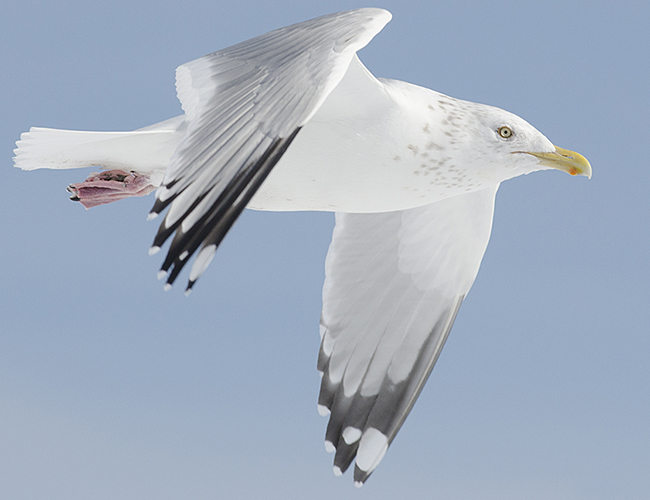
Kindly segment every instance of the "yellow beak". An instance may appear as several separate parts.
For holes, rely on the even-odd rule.
[[[582,175],[591,178],[592,172],[591,166],[589,162],[585,157],[578,153],[555,146],[555,152],[542,153],[532,152],[525,152],[540,159],[540,164],[566,172],[572,175]]]

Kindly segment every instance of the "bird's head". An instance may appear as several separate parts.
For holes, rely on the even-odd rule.
[[[469,117],[468,122],[473,129],[471,134],[475,142],[474,147],[479,162],[490,166],[490,171],[502,180],[539,170],[556,169],[575,175],[581,175],[590,178],[592,173],[590,164],[586,158],[578,153],[556,146],[533,126],[521,118],[502,109],[475,103],[464,103]]]

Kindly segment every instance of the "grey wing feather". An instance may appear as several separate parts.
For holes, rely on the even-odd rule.
[[[451,198],[421,208],[381,214],[338,214],[332,242],[327,256],[318,368],[323,374],[319,403],[320,413],[330,415],[326,436],[326,448],[336,451],[334,462],[336,472],[344,471],[356,457],[355,482],[362,484],[377,466],[413,406],[441,351],[463,299],[474,281],[490,235],[496,188],[489,189]]]
[[[151,212],[152,218],[169,207],[153,244],[154,252],[175,232],[175,236],[161,270],[170,272],[167,282],[171,284],[192,255],[201,247],[190,274],[189,288],[205,269],[223,237],[302,127],[315,113],[329,94],[341,80],[357,50],[363,47],[390,19],[390,13],[380,9],[360,9],[325,16],[277,30],[190,62],[177,69],[177,92],[187,118],[187,132],[171,161]]]

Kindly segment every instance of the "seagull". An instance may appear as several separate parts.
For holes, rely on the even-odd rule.
[[[367,8],[331,14],[272,31],[180,66],[176,71],[176,87],[183,115],[130,132],[92,132],[34,128],[22,134],[15,151],[15,165],[21,169],[99,167],[104,170],[68,187],[71,197],[87,208],[156,191],[149,220],[165,213],[149,253],[154,254],[171,239],[159,275],[169,289],[189,261],[188,293],[211,262],[221,241],[244,208],[277,211],[335,211],[336,223],[326,260],[317,368],[322,378],[317,411],[329,419],[325,436],[325,450],[334,453],[334,474],[341,475],[354,462],[354,485],[361,486],[379,464],[416,401],[439,356],[463,300],[474,281],[490,236],[496,191],[503,180],[549,168],[591,178],[591,166],[583,155],[557,147],[521,117],[491,106],[461,100],[405,82],[374,77],[356,55],[390,20],[392,15],[383,9]]]

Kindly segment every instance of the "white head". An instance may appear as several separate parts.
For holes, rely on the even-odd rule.
[[[591,166],[583,155],[554,146],[544,135],[523,119],[509,112],[492,106],[455,99],[441,95],[439,102],[446,115],[445,123],[450,134],[449,141],[456,153],[462,156],[462,163],[468,166],[486,182],[498,182],[534,171],[555,168],[573,175],[583,175],[591,178]]]

